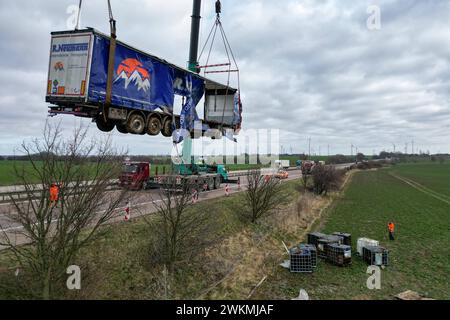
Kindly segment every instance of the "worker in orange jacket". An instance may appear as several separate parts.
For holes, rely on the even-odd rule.
[[[389,238],[390,240],[394,240],[394,238],[395,224],[393,222],[389,222],[388,224]]]
[[[55,184],[53,183],[50,188],[50,201],[53,206],[56,206],[58,201],[59,195],[59,187]]]

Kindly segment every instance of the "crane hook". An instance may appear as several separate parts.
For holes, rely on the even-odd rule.
[[[220,0],[217,0],[215,4],[215,8],[217,16],[218,17],[220,16],[221,10],[221,4]]]

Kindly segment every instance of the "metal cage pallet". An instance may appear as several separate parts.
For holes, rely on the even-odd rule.
[[[323,238],[318,239],[317,243],[317,247],[318,257],[322,258],[326,258],[326,250],[328,245],[333,244],[340,244],[340,243],[342,239],[340,237],[336,236],[326,236]]]
[[[326,253],[326,260],[331,263],[340,266],[345,266],[350,265],[352,261],[351,256],[351,246],[342,244],[328,244],[325,249]]]
[[[301,273],[313,273],[312,251],[308,249],[303,249],[299,247],[295,247],[290,249],[289,253],[290,257],[290,272]]]
[[[316,245],[308,244],[300,244],[299,247],[300,249],[309,250],[311,253],[311,259],[312,267],[315,268],[317,267],[317,248],[314,246]]]
[[[308,244],[311,244],[317,246],[318,242],[318,240],[327,236],[328,235],[318,232],[312,232],[314,233],[309,233],[307,236],[308,240]]]
[[[333,232],[332,235],[338,236],[342,238],[342,244],[350,246],[352,245],[351,238],[351,234],[349,233],[337,232]]]
[[[363,260],[370,265],[375,265],[380,266],[382,265],[387,266],[389,263],[389,252],[386,248],[378,246],[366,246],[368,247],[363,247]]]

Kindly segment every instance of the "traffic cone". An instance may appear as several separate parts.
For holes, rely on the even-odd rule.
[[[130,203],[128,200],[127,205],[125,209],[125,212],[124,221],[129,221],[131,217],[130,208]]]
[[[229,188],[228,184],[226,184],[225,189],[225,195],[228,196],[229,196]]]

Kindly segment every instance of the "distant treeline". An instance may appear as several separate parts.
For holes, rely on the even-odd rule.
[[[351,163],[357,161],[383,159],[395,159],[401,162],[410,162],[425,161],[442,162],[450,160],[450,154],[428,154],[424,153],[416,154],[406,154],[399,152],[394,153],[382,151],[379,155],[367,156],[361,153],[353,156],[339,154],[327,156],[312,156],[310,157],[306,154],[283,154],[279,155],[280,159],[290,160],[291,165],[295,165],[295,160],[323,160],[330,164],[334,164]],[[128,158],[133,161],[149,162],[156,165],[171,164],[171,157],[168,155],[133,155],[125,156],[121,155],[116,157],[116,160],[122,161]],[[0,161],[27,161],[30,159],[25,155],[11,155],[1,156],[0,154]],[[257,164],[261,164],[259,156],[251,156],[248,154],[244,154],[244,163],[249,163],[250,158],[257,159]],[[47,156],[42,153],[31,155],[32,160],[38,161]],[[87,158],[93,162],[98,160],[98,156],[91,156]],[[63,156],[57,156],[62,161],[66,158]],[[238,157],[235,156],[234,163],[238,163]],[[239,156],[239,160],[242,161],[242,156]],[[225,161],[225,155],[223,160]]]
[[[113,157],[111,158],[119,161],[123,161],[127,157],[134,161],[143,161],[141,162],[147,161],[153,164],[170,164],[171,160],[170,156],[166,155],[138,155],[126,156],[120,155],[122,156]],[[4,156],[0,156],[0,161],[29,161],[31,157],[31,159],[35,161],[41,160],[47,156],[47,154],[44,153],[34,154],[29,157],[25,155]],[[86,158],[93,162],[98,161],[99,157],[95,156],[90,156]],[[52,155],[63,161],[65,160],[66,156],[62,156]]]

